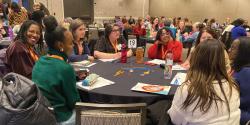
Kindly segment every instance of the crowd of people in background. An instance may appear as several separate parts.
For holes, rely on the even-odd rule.
[[[173,123],[178,125],[195,124],[211,124],[218,125],[225,124],[238,125],[240,124],[245,125],[250,119],[250,57],[250,28],[247,21],[241,18],[233,20],[227,18],[224,23],[218,23],[216,19],[206,19],[200,22],[193,22],[187,18],[178,17],[170,18],[166,16],[156,17],[145,16],[136,18],[123,16],[124,17],[116,16],[112,24],[101,24],[105,27],[104,35],[97,40],[92,54],[88,44],[85,32],[88,25],[84,23],[81,19],[73,19],[69,17],[61,21],[57,21],[55,17],[51,16],[47,8],[41,3],[34,3],[33,10],[29,12],[23,7],[14,2],[10,4],[1,4],[0,14],[2,13],[0,20],[0,38],[9,37],[13,40],[8,48],[3,51],[4,57],[1,61],[5,66],[6,69],[4,73],[13,72],[20,74],[34,81],[42,92],[45,97],[49,100],[54,109],[57,122],[61,124],[74,124],[75,120],[74,104],[81,99],[80,98],[76,88],[76,75],[72,67],[68,62],[76,62],[86,60],[93,61],[96,59],[120,59],[122,55],[121,50],[122,45],[127,43],[128,39],[128,35],[134,35],[139,42],[141,36],[156,41],[146,50],[149,59],[165,59],[166,55],[170,50],[173,54],[173,61],[181,64],[184,68],[188,69],[187,77],[185,83],[179,87],[174,97],[172,106],[168,111]],[[185,60],[182,60],[182,53],[184,48],[189,48],[190,52]],[[126,47],[126,54],[129,58],[134,55],[132,49]],[[12,36],[9,32],[11,28]]]

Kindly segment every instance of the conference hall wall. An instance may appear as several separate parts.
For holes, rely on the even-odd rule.
[[[203,21],[204,18],[215,18],[220,22],[221,22],[225,21],[225,18],[230,17],[231,19],[235,19],[236,18],[241,17],[250,21],[250,16],[249,12],[250,4],[250,0],[149,0],[149,14],[153,16],[160,16],[175,17],[179,17],[179,16],[183,17],[187,17],[194,21]]]

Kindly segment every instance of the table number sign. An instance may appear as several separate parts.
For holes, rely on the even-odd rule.
[[[128,39],[128,48],[136,48],[137,46],[137,40],[135,39]]]

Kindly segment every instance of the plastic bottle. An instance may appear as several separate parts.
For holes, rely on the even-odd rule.
[[[121,51],[121,58],[120,62],[123,63],[127,63],[127,54],[126,45],[124,44],[122,44]]]
[[[165,64],[164,75],[164,79],[171,79],[172,75],[172,71],[173,61],[173,55],[172,51],[168,51],[166,55]]]
[[[150,38],[150,29],[147,28],[146,31],[146,37],[149,38]]]

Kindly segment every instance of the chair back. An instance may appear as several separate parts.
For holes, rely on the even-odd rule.
[[[88,40],[97,39],[95,40],[99,39],[98,32],[98,28],[94,27],[96,28],[88,28]]]
[[[144,103],[123,104],[104,104],[86,103],[82,103],[78,102],[80,103],[76,103],[76,124],[79,125],[129,125],[145,125],[146,117],[146,104]]]

